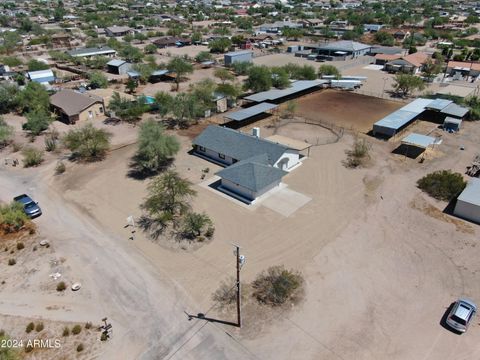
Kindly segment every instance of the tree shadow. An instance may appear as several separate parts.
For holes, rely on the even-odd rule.
[[[167,224],[157,219],[154,219],[150,217],[143,215],[138,219],[138,224],[139,228],[148,233],[150,237],[154,240],[156,240],[164,233],[167,228]]]
[[[131,159],[129,165],[129,169],[127,173],[127,177],[137,180],[142,181],[157,175],[167,170],[173,163],[174,159],[172,158],[167,160],[163,162],[159,168],[155,170],[149,169],[141,165],[141,158],[136,153]]]

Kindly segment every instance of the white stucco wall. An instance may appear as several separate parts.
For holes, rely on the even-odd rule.
[[[233,164],[234,159],[228,156],[225,156],[225,160],[220,158],[218,153],[209,149],[205,149],[205,152],[201,151],[200,152],[200,147],[196,147],[196,152],[201,155],[208,157],[217,162],[218,162],[222,163],[226,165],[230,165]]]
[[[254,192],[241,186],[230,181],[225,179],[221,179],[221,185],[230,191],[231,191],[238,194],[243,197],[248,199],[253,200],[256,198],[257,194]]]
[[[470,220],[475,222],[480,223],[480,206],[479,206],[465,202],[461,200],[457,200],[457,202],[454,210],[454,214],[462,218]]]
[[[298,164],[300,158],[299,155],[298,151],[294,150],[287,150],[274,165],[274,166],[283,170],[287,170],[292,168],[293,167]],[[282,168],[282,163],[286,160],[284,159],[288,159],[287,167],[286,168]]]

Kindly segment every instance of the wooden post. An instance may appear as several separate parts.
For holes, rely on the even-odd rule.
[[[236,250],[236,262],[237,282],[237,323],[239,328],[241,328],[241,291],[240,272],[240,265],[241,267],[240,260],[240,247],[236,245],[235,244]]]

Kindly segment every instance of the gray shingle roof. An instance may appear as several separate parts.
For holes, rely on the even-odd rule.
[[[209,125],[202,133],[193,140],[193,145],[201,146],[221,154],[223,154],[239,161],[248,159],[265,153],[268,158],[268,164],[273,165],[283,154],[288,148],[285,146],[246,134],[238,131],[223,127],[213,125]]]
[[[250,158],[235,164],[218,172],[217,175],[223,178],[252,191],[257,192],[261,190],[275,182],[279,181],[288,173],[265,163],[268,162],[266,154],[265,154]]]

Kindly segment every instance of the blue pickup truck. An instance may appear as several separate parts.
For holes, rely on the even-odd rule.
[[[24,194],[14,197],[14,201],[20,203],[23,207],[25,214],[31,218],[39,217],[42,213],[41,208],[39,207],[37,202],[34,202],[32,198],[25,194]]]

